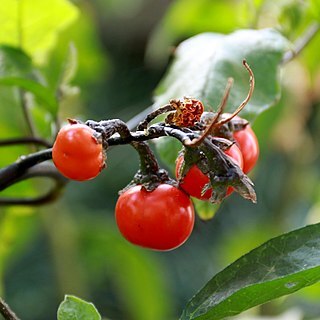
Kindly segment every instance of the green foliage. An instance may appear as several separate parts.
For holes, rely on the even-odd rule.
[[[31,59],[22,51],[18,49],[12,47],[4,46],[0,46],[0,85],[14,86],[19,87],[27,91],[32,93],[43,103],[45,108],[53,114],[56,114],[58,107],[58,103],[56,99],[51,90],[36,81]]]
[[[319,248],[318,244],[320,240],[319,236],[320,224],[316,224],[282,235],[267,242],[239,259],[222,271],[213,277],[189,302],[180,319],[182,320],[201,319],[205,319],[216,320],[237,314],[252,307],[266,302],[270,300],[281,296],[290,294],[304,287],[309,286],[320,280],[320,269]]]
[[[32,71],[32,59],[21,50],[17,48],[12,47],[5,45],[1,45],[0,48],[0,63],[1,61],[0,76],[1,78],[10,76],[11,77],[24,77],[30,75]]]
[[[158,139],[155,144],[156,145],[157,153],[161,159],[170,170],[174,173],[175,169],[175,161],[177,158],[178,154],[182,149],[181,143],[180,142],[176,140],[171,138],[164,137],[159,139]]]
[[[94,305],[74,296],[66,295],[64,301],[60,304],[57,315],[58,320],[89,320],[87,319],[94,320],[101,320],[101,317],[98,312]]]
[[[117,149],[108,154],[108,168],[96,181],[83,184],[70,184],[62,200],[53,207],[44,207],[42,213],[51,216],[44,229],[36,208],[16,207],[0,209],[0,291],[26,320],[49,318],[50,308],[56,313],[56,297],[71,291],[80,296],[92,296],[100,309],[101,305],[116,318],[149,319],[169,319],[174,312],[179,313],[186,299],[225,264],[272,235],[299,226],[312,217],[312,223],[319,221],[319,107],[316,80],[319,76],[319,35],[306,47],[294,62],[282,66],[284,90],[281,103],[269,109],[280,97],[279,68],[284,51],[291,49],[289,41],[294,41],[319,20],[319,1],[271,0],[238,1],[176,0],[163,10],[165,17],[154,21],[154,29],[150,31],[147,57],[154,67],[144,69],[158,80],[170,47],[201,32],[207,32],[184,41],[177,49],[172,66],[156,91],[156,106],[167,103],[168,99],[191,95],[203,99],[208,109],[216,110],[223,94],[228,76],[235,79],[227,108],[230,113],[241,103],[249,90],[249,77],[241,62],[246,58],[256,77],[256,87],[252,99],[241,115],[255,121],[254,125],[261,147],[261,159],[252,177],[257,189],[258,205],[252,206],[232,196],[226,200],[218,215],[214,216],[218,208],[207,202],[193,201],[202,220],[214,219],[205,223],[197,221],[193,235],[184,246],[170,253],[154,253],[128,245],[115,230],[113,219],[100,219],[101,215],[112,215],[118,189],[131,179],[133,165],[125,162],[129,155]],[[77,1],[78,8],[67,0],[53,0],[49,3],[38,0],[2,0],[0,11],[0,125],[1,139],[31,135],[22,112],[22,100],[26,101],[38,136],[52,141],[58,124],[55,120],[58,116],[87,118],[88,114],[97,112],[106,118],[119,117],[125,120],[147,102],[142,99],[134,107],[131,96],[141,92],[148,97],[151,90],[138,85],[144,55],[139,46],[146,43],[146,30],[135,25],[136,20],[155,19],[149,7],[143,7],[149,0],[135,2],[125,1]],[[215,276],[188,304],[181,319],[219,319],[285,294],[289,294],[319,279],[319,262],[317,249],[319,226],[315,225],[275,238],[249,253]],[[59,319],[90,319],[101,319],[93,305],[68,295],[59,308]],[[309,319],[319,314],[318,306],[319,285],[287,298],[288,305],[294,303]],[[1,196],[34,196],[48,187],[48,182],[26,181],[1,192]],[[159,140],[157,147],[162,161],[172,169],[181,145],[169,138]],[[35,149],[29,146],[1,147],[0,166],[4,166]],[[36,265],[41,266],[37,283],[28,283],[29,275],[26,270],[36,273]],[[122,31],[118,19],[132,19],[132,28]],[[135,44],[134,51],[124,50],[119,54],[118,43]],[[282,312],[285,305],[280,301],[270,307],[272,313]],[[73,79],[83,92],[81,99],[75,100],[76,88],[70,85]],[[120,88],[135,88],[130,90],[110,90],[109,84],[120,80]],[[109,101],[127,101],[119,111]],[[55,235],[55,244],[47,245],[47,239]],[[59,221],[58,213],[62,213],[69,219]],[[268,308],[256,309],[262,315]],[[25,255],[33,262],[26,265]],[[39,290],[39,283],[43,284],[45,291]]]
[[[58,104],[56,99],[50,90],[38,83],[31,80],[21,78],[17,78],[11,77],[13,78],[6,77],[8,78],[4,78],[0,79],[0,85],[18,86],[19,87],[25,90],[34,94],[40,101],[44,103],[44,105],[52,114],[56,114],[58,109]]]
[[[218,210],[220,206],[219,204],[214,204],[208,201],[198,200],[200,199],[193,198],[192,200],[195,207],[195,209],[199,217],[203,220],[208,220],[212,219]]]
[[[251,121],[258,115],[276,102],[280,93],[278,74],[278,68],[284,52],[289,50],[289,43],[282,35],[273,30],[266,29],[264,30],[240,30],[229,35],[209,33],[201,34],[187,40],[180,44],[175,53],[175,59],[165,78],[157,88],[155,96],[155,108],[163,105],[171,99],[186,96],[191,96],[203,101],[207,109],[216,109],[222,99],[227,81],[230,76],[235,80],[225,111],[232,112],[237,108],[247,95],[249,88],[249,78],[242,64],[242,60],[246,59],[253,71],[256,81],[254,94],[240,115]]]
[[[247,8],[243,2],[230,0],[213,2],[210,0],[200,0],[196,1],[190,0],[175,0],[168,9],[164,18],[153,31],[153,35],[149,43],[147,54],[148,59],[154,63],[158,63],[167,60],[168,56],[168,52],[167,48],[176,45],[181,39],[185,39],[202,32],[206,32],[211,31],[223,33],[229,33],[235,30],[235,25],[238,28],[244,28],[248,26],[248,15],[256,11],[251,8]]]
[[[254,92],[252,97],[240,115],[251,122],[260,114],[272,106],[280,98],[279,73],[279,68],[284,52],[289,49],[289,42],[280,34],[274,30],[265,29],[263,30],[240,30],[229,35],[210,33],[200,34],[181,43],[176,50],[174,60],[164,79],[160,83],[155,93],[155,108],[165,104],[171,99],[186,96],[192,96],[204,102],[207,110],[216,110],[224,94],[228,77],[234,78],[234,84],[230,94],[225,112],[233,112],[245,98],[249,89],[249,77],[241,62],[245,58],[253,71],[256,83]],[[179,149],[175,141],[167,139],[156,142],[158,153],[167,166],[172,169]],[[195,201],[197,212],[202,219],[208,219],[213,217],[219,206]]]
[[[50,1],[50,9],[47,3],[40,0],[27,0],[19,1],[3,0],[0,11],[1,30],[0,43],[6,44],[11,46],[18,47],[22,49],[38,61],[43,61],[49,49],[55,44],[58,32],[66,28],[69,24],[75,20],[78,14],[76,7],[66,0],[54,0]]]
[[[199,35],[182,42],[176,50],[175,58],[165,77],[160,83],[155,93],[155,108],[165,104],[171,99],[186,96],[191,96],[203,101],[207,110],[216,110],[224,94],[228,77],[234,78],[234,82],[225,111],[232,112],[237,108],[247,95],[249,88],[249,77],[241,62],[245,58],[252,69],[256,80],[255,90],[251,99],[240,115],[250,121],[254,120],[258,115],[273,105],[280,98],[279,73],[279,66],[284,52],[289,49],[289,42],[280,34],[273,30],[268,29],[264,30],[243,30],[227,35],[208,33]],[[157,149],[163,161],[172,169],[173,161],[177,154],[176,142],[166,141],[166,143],[157,143]]]

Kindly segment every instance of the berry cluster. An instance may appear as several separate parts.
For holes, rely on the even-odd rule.
[[[134,180],[120,195],[116,205],[115,214],[117,224],[122,235],[130,242],[141,246],[158,250],[171,250],[183,244],[191,234],[195,218],[193,205],[190,196],[206,201],[211,199],[213,191],[210,181],[210,167],[208,160],[202,152],[198,153],[194,149],[186,145],[183,152],[178,156],[176,163],[176,174],[177,182],[169,179],[164,170],[159,169],[150,151],[145,153],[141,152],[144,165],[144,172],[139,171]],[[70,121],[70,123],[62,128],[58,134],[52,150],[52,158],[55,165],[62,175],[70,179],[81,181],[95,178],[105,166],[106,154],[100,130],[94,129],[86,124]],[[220,147],[231,162],[242,170],[244,174],[249,172],[255,165],[258,158],[259,150],[257,139],[253,131],[246,121],[237,117],[238,127],[241,121],[243,129],[232,132],[232,141],[225,139],[225,132],[215,130],[219,136],[206,135],[207,140],[221,143]],[[234,189],[230,183],[223,197],[230,195]],[[190,152],[192,156],[191,165],[189,157]],[[234,122],[232,127],[236,127]],[[140,142],[135,147],[139,146]]]
[[[254,81],[252,71],[244,61],[245,66],[250,74],[250,89],[247,97],[232,115],[223,112],[231,86],[232,80],[228,80],[225,94],[217,113],[205,112],[202,102],[196,99],[187,97],[180,100],[176,99],[148,115],[138,126],[136,132],[131,132],[125,123],[117,119],[96,122],[91,120],[81,123],[75,120],[69,120],[69,124],[61,129],[52,148],[52,158],[55,165],[62,175],[70,179],[82,181],[91,179],[97,176],[105,165],[108,146],[128,143],[134,147],[140,156],[140,168],[129,185],[121,191],[115,209],[116,222],[121,233],[130,243],[157,250],[171,250],[183,244],[189,237],[193,229],[195,218],[194,209],[190,196],[218,204],[235,190],[244,198],[256,202],[256,195],[251,181],[246,174],[252,170],[257,161],[259,153],[258,141],[248,122],[237,115],[249,100],[253,91]],[[156,158],[145,141],[165,136],[170,136],[179,140],[184,147],[176,159],[176,180],[169,178],[168,173],[159,167]],[[165,122],[150,124],[159,114],[168,113]]]
[[[248,125],[241,130],[233,132],[232,137],[233,144],[224,151],[240,168],[245,174],[249,173],[254,167],[258,159],[259,153],[259,148],[258,141],[254,132],[251,127]],[[212,188],[206,188],[210,181],[210,176],[205,172],[201,171],[197,165],[193,165],[184,175],[181,174],[184,163],[184,157],[181,153],[176,162],[176,168],[175,173],[178,180],[179,178],[179,185],[189,195],[202,200],[210,200],[212,193]],[[228,196],[234,191],[232,187],[228,187],[226,195]]]

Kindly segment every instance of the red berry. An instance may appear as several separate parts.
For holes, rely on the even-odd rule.
[[[83,124],[68,124],[61,129],[58,134],[52,149],[52,158],[55,165],[62,175],[70,179],[81,181],[91,179],[97,176],[104,166],[104,162],[105,158],[102,145],[94,136],[94,130]]]
[[[140,184],[129,189],[120,195],[116,205],[115,214],[118,227],[123,236],[131,243],[144,247],[157,250],[170,250],[178,247],[186,241],[192,232],[194,223],[194,210],[193,205],[189,197],[181,190],[168,184],[162,184],[152,191],[146,191]]]
[[[180,187],[189,195],[202,200],[206,200],[210,199],[212,192],[212,188],[208,189],[203,195],[202,192],[204,186],[210,182],[209,176],[205,174],[195,165],[190,168],[190,169],[180,182]],[[240,149],[236,145],[232,145],[229,149],[224,152],[234,160],[242,170],[243,164],[243,158]],[[179,178],[179,172],[184,160],[183,156],[179,156],[176,163],[176,177]],[[231,194],[234,188],[230,187],[227,190],[227,195]]]
[[[237,143],[237,144],[241,151],[243,156],[243,172],[246,173],[250,172],[254,167],[258,159],[259,155],[259,146],[257,138],[254,132],[250,126],[248,125],[242,130],[234,132],[233,136]]]

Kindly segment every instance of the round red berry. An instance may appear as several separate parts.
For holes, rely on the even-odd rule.
[[[246,173],[250,172],[254,167],[255,166],[259,156],[259,146],[257,138],[254,132],[250,126],[248,124],[243,130],[237,131],[234,132],[233,136],[238,146],[242,153],[243,157],[243,172]]]
[[[212,192],[212,188],[209,188],[203,195],[202,192],[203,188],[210,182],[209,176],[205,174],[195,165],[193,165],[183,178],[180,181],[180,187],[189,195],[202,200],[206,200],[210,199]],[[239,148],[234,144],[227,150],[225,152],[229,157],[235,161],[238,166],[242,169],[243,165],[243,159],[242,154]],[[176,176],[179,180],[179,175],[181,167],[184,161],[184,157],[182,155],[178,157],[176,164]],[[227,190],[227,195],[231,194],[234,188],[230,187]]]
[[[193,205],[189,197],[181,190],[169,184],[160,184],[157,188],[152,191],[147,191],[140,185],[132,187],[120,195],[116,205],[115,214],[117,224],[120,231],[125,238],[133,244],[152,249],[159,250],[170,250],[178,247],[186,241],[192,232],[194,224],[194,210]]]
[[[61,174],[70,179],[81,181],[91,179],[97,176],[105,165],[105,158],[102,145],[94,135],[95,131],[86,125],[76,123],[78,124],[69,124],[61,128],[57,136],[52,149],[52,159],[55,165]]]

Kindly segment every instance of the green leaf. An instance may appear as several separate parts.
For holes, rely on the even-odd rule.
[[[77,53],[76,47],[71,43],[70,42],[68,53],[61,71],[60,78],[58,82],[58,90],[57,88],[59,102],[62,103],[62,101],[72,97],[78,94],[79,92],[79,88],[74,86],[71,86],[70,84],[76,74],[78,64]]]
[[[175,161],[178,155],[178,154],[182,149],[182,144],[177,140],[169,137],[163,137],[154,141],[156,148],[157,152],[161,158],[161,159],[168,167],[172,172],[175,172]]]
[[[56,114],[56,113],[58,109],[58,104],[56,99],[52,92],[49,88],[45,87],[39,83],[32,80],[21,78],[8,77],[6,78],[0,78],[0,85],[18,86],[18,87],[22,88],[27,91],[32,93],[45,105],[47,110],[52,114]]]
[[[0,78],[9,76],[16,77],[23,77],[29,75],[32,71],[32,62],[29,56],[25,54],[22,50],[8,46],[2,45],[0,47]]]
[[[94,320],[101,320],[101,317],[94,305],[74,296],[66,295],[64,301],[60,305],[58,309],[58,320],[89,320],[87,319]]]
[[[178,40],[184,39],[186,35],[190,36],[211,30],[221,33],[229,33],[236,29],[250,25],[250,22],[255,18],[257,9],[248,5],[248,1],[235,1],[189,0],[178,0],[173,2],[168,8],[162,20],[151,34],[152,35],[148,44],[147,53],[147,59],[152,62],[167,61],[168,51],[168,47],[174,46]]]
[[[314,18],[318,20],[316,21],[320,21],[320,4],[318,0],[311,0],[310,3],[310,10]]]
[[[69,24],[75,20],[78,14],[78,10],[71,2],[64,0],[51,0],[49,8],[47,1],[37,0],[2,0],[0,11],[1,30],[0,37],[0,43],[6,44],[21,48],[29,54],[39,62],[43,61],[47,53],[53,46],[56,40],[58,33],[65,29]]]
[[[196,210],[196,212],[201,219],[204,220],[208,220],[212,219],[220,207],[220,204],[214,204],[208,201],[205,201],[194,198],[192,198],[192,200]]]
[[[228,35],[213,33],[202,33],[181,43],[176,50],[175,59],[167,74],[156,90],[155,103],[156,108],[167,103],[171,99],[186,96],[191,96],[203,101],[207,109],[216,109],[222,98],[228,78],[233,76],[234,82],[226,108],[226,112],[234,111],[241,103],[247,95],[249,88],[249,76],[242,64],[242,60],[246,59],[254,72],[256,83],[255,90],[249,103],[241,113],[241,116],[252,121],[257,115],[271,106],[278,100],[280,95],[278,73],[278,68],[284,52],[289,49],[289,42],[279,33],[271,29],[263,29],[261,30],[240,30]]]
[[[202,319],[216,320],[235,315],[243,311],[281,296],[290,294],[300,289],[313,284],[320,280],[320,224],[315,224],[291,232],[272,239],[248,253],[233,263],[225,269],[216,275],[191,299],[183,312],[180,320]]]
[[[34,94],[44,105],[45,109],[49,111],[51,114],[55,115],[58,109],[58,103],[54,94],[50,89],[44,86],[35,80],[33,75],[34,71],[30,57],[26,55],[22,50],[7,46],[0,46],[0,85],[12,86],[16,86]]]
[[[60,85],[68,85],[73,79],[76,73],[78,65],[77,52],[77,50],[73,43],[70,43],[69,46],[68,54],[63,68],[61,76]]]

